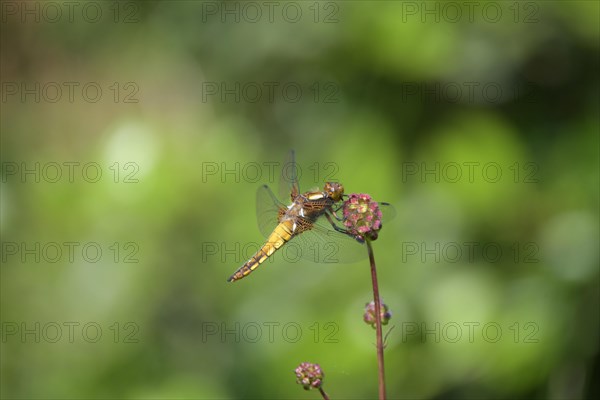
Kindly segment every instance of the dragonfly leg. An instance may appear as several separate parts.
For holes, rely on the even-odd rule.
[[[339,221],[343,221],[345,219],[341,216],[338,216],[337,213],[339,210],[343,208],[343,204],[342,204],[334,210],[333,208],[330,210],[332,215]]]
[[[330,215],[327,211],[324,215],[335,230],[341,233],[349,236],[353,238],[359,242],[360,243],[364,243],[364,239],[360,236],[356,235],[354,235],[347,230],[342,228],[335,224]]]

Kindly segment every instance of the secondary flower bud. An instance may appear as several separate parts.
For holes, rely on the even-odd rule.
[[[374,300],[366,304],[364,316],[363,318],[365,323],[375,328],[376,320],[375,305]],[[387,305],[381,302],[380,312],[381,320],[382,325],[387,325],[391,318],[391,314]]]
[[[324,377],[324,374],[318,364],[303,362],[297,367],[295,371],[297,378],[297,383],[303,385],[304,389],[308,390],[312,388],[320,388]]]

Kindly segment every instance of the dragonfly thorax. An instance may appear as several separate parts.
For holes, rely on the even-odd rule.
[[[305,212],[302,201],[298,201],[301,199],[297,199],[289,206],[288,206],[286,211],[282,217],[282,220],[290,219],[294,219],[299,216],[301,217],[305,217]],[[303,196],[298,196],[301,197]]]
[[[307,192],[296,197],[291,205],[290,204],[280,216],[280,222],[290,220],[294,221],[298,219],[299,216],[313,221],[326,211],[326,210],[332,203],[332,202],[327,193],[318,191],[319,192]]]

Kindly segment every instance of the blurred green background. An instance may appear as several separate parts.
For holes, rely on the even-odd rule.
[[[325,388],[332,398],[375,398],[377,381],[374,331],[362,322],[363,306],[372,296],[368,264],[334,265],[294,262],[279,255],[244,280],[231,284],[225,281],[246,259],[250,244],[262,241],[256,222],[255,192],[265,182],[277,190],[277,180],[270,173],[293,147],[302,171],[301,188],[307,190],[329,178],[341,181],[349,192],[362,192],[392,203],[398,213],[374,243],[382,297],[393,313],[385,352],[389,398],[588,398],[598,395],[599,262],[599,92],[598,88],[599,10],[598,2],[249,2],[3,2],[1,27],[2,133],[1,232],[2,236],[0,393],[4,399],[230,398],[315,399],[295,383],[294,369],[301,361],[319,362],[325,373]]]

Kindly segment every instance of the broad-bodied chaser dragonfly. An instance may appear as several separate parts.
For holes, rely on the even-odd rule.
[[[257,218],[260,231],[267,239],[258,251],[228,279],[229,283],[247,276],[284,245],[294,239],[293,245],[297,257],[315,262],[332,263],[350,263],[367,257],[368,253],[364,245],[364,240],[347,232],[341,223],[343,219],[336,213],[343,206],[344,187],[338,182],[326,182],[322,190],[315,189],[304,193],[300,193],[298,181],[298,171],[295,161],[294,151],[290,151],[284,164],[280,181],[280,193],[282,197],[290,195],[291,205],[280,202],[267,185],[261,186],[257,192]],[[392,218],[395,213],[393,208],[389,203],[379,202],[384,222]]]

